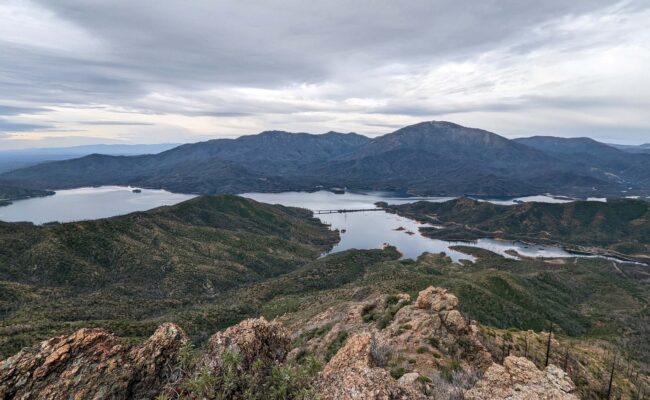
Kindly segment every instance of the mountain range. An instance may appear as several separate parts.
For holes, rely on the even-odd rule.
[[[630,153],[587,138],[536,137],[510,140],[494,133],[442,121],[431,121],[408,126],[382,136],[371,138],[356,134],[331,132],[319,135],[273,131],[232,139],[220,139],[179,146],[158,154],[130,156],[118,156],[94,154],[76,159],[45,163],[0,174],[0,183],[36,189],[57,189],[93,185],[117,184],[162,188],[173,191],[206,194],[260,191],[312,190],[322,187],[344,187],[357,190],[391,190],[423,195],[517,196],[548,193],[587,197],[596,195],[618,197],[629,195],[646,195],[650,193],[650,154]]]

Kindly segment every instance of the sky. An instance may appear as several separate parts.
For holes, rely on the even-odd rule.
[[[377,136],[420,121],[446,120],[512,137],[547,135],[570,137],[584,136],[607,142],[630,144],[650,142],[650,0],[609,1],[591,0],[353,0],[231,0],[1,0],[0,11],[0,150],[105,143],[141,143],[190,142],[276,130],[317,133],[337,131]]]

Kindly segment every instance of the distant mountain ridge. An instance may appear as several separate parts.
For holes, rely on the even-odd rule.
[[[432,195],[515,196],[553,192],[559,194],[579,196],[622,196],[628,194],[650,194],[650,155],[629,153],[589,139],[570,139],[543,137],[510,140],[491,132],[442,121],[416,123],[375,139],[352,133],[345,134],[333,132],[319,135],[273,131],[231,139],[219,139],[179,146],[158,154],[125,157],[97,155],[29,167],[0,175],[0,182],[34,188],[66,188],[90,185],[119,184],[163,188],[179,192],[208,193],[236,193],[255,191],[311,190],[320,187],[344,187],[361,190],[393,190]]]
[[[620,150],[621,150],[632,153],[645,153],[650,154],[650,143],[644,143],[646,144],[636,145],[628,145],[612,144],[608,144],[611,146]]]
[[[9,150],[0,150],[0,172],[4,172],[29,166],[44,162],[72,159],[92,154],[127,155],[156,154],[180,145],[175,143],[164,143],[162,144],[111,144],[85,145],[69,147],[40,148]]]

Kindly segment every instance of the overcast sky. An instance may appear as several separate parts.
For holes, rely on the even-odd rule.
[[[273,129],[319,133],[329,131],[356,132],[372,136],[425,120],[445,120],[490,130],[508,137],[537,135],[582,136],[618,143],[650,142],[650,0],[616,2],[595,0],[401,0],[254,0],[1,0],[0,5],[0,149],[103,143],[189,142],[219,137],[232,137]]]

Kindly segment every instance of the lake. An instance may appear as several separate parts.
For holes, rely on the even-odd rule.
[[[510,258],[509,249],[529,257],[571,257],[575,256],[558,247],[530,245],[522,243],[487,239],[482,239],[472,242],[452,242],[427,238],[420,234],[419,229],[423,225],[415,221],[382,211],[367,212],[323,214],[317,216],[325,223],[341,232],[341,240],[330,252],[336,252],[354,248],[362,249],[382,247],[386,244],[395,245],[406,258],[415,258],[425,251],[433,253],[446,252],[455,262],[462,259],[473,260],[472,256],[450,249],[454,245],[470,245],[486,249]],[[57,191],[53,196],[16,201],[7,207],[0,207],[0,220],[11,222],[29,221],[38,224],[56,221],[65,222],[104,218],[175,204],[196,197],[192,195],[173,193],[164,190],[140,189],[142,193],[134,193],[132,187],[102,186]],[[306,208],[314,211],[329,209],[361,209],[376,208],[374,203],[382,201],[392,204],[402,204],[422,200],[440,202],[452,199],[452,197],[410,197],[398,196],[391,193],[377,192],[335,194],[328,191],[319,192],[247,193],[241,195],[261,202]],[[486,200],[501,204],[512,204],[523,201],[543,201],[550,202],[569,201],[548,196],[535,196],[530,198]]]
[[[16,201],[11,205],[0,208],[0,220],[10,222],[21,222],[25,221],[40,224],[56,221],[61,222],[66,222],[104,218],[131,213],[137,211],[142,211],[162,206],[175,204],[196,197],[192,195],[173,193],[164,190],[144,189],[130,187],[110,186],[90,187],[56,191],[55,195]],[[139,189],[142,193],[133,193],[134,189]]]
[[[483,239],[471,242],[452,242],[427,238],[421,235],[418,228],[424,225],[412,220],[393,214],[380,211],[364,212],[325,214],[315,215],[324,222],[341,231],[341,240],[330,252],[335,252],[349,249],[380,248],[386,244],[395,245],[406,258],[415,258],[424,252],[438,253],[443,251],[455,261],[463,259],[473,260],[472,256],[450,249],[453,245],[469,245],[486,249],[510,258],[515,258],[506,252],[511,249],[526,257],[574,257],[559,247],[531,245],[517,242]],[[297,192],[269,193],[245,193],[241,195],[265,203],[306,208],[311,210],[346,209],[363,209],[376,208],[375,203],[381,201],[391,204],[403,204],[421,200],[441,202],[453,199],[449,197],[400,197],[389,193],[377,192],[335,194],[328,191],[321,191],[313,193]],[[498,200],[502,204],[514,204],[514,200]],[[535,201],[542,201],[548,197],[536,196]]]

